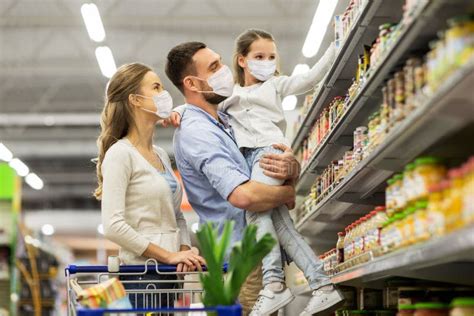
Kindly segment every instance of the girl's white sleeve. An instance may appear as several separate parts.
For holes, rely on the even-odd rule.
[[[303,74],[299,74],[291,76],[284,76],[276,77],[274,82],[277,92],[283,97],[290,95],[298,95],[306,92],[313,88],[316,84],[322,80],[325,76],[335,59],[335,48],[333,42],[326,51],[322,58],[307,72]]]
[[[148,246],[150,241],[141,235],[130,226],[125,220],[125,204],[127,188],[132,174],[132,169],[131,158],[125,148],[118,146],[113,146],[107,151],[102,165],[103,183],[101,207],[102,219],[105,237],[119,245],[121,247],[130,251],[139,256],[141,256]]]

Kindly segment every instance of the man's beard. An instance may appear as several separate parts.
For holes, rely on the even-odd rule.
[[[228,97],[221,96],[217,94],[213,93],[204,93],[203,95],[206,101],[211,104],[216,105],[220,104],[222,102],[228,98]]]
[[[204,99],[209,103],[216,106],[228,98],[229,97],[225,97],[212,92],[212,88],[208,85],[203,83],[202,81],[201,90],[202,91],[206,91],[203,95]]]

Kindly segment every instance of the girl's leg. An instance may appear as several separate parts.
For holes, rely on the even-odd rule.
[[[311,289],[317,289],[323,286],[331,284],[331,282],[329,278],[323,270],[323,265],[322,263],[308,244],[304,240],[301,235],[297,232],[295,228],[287,207],[285,206],[281,206],[272,213],[273,224],[278,235],[279,241],[282,246],[298,267],[298,268],[302,270],[308,282]]]

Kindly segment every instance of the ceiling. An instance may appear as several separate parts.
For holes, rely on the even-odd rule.
[[[107,79],[101,75],[94,53],[96,46],[106,45],[111,48],[117,65],[137,61],[145,63],[154,68],[172,95],[176,105],[184,100],[164,75],[164,62],[168,51],[178,43],[194,40],[202,41],[222,55],[224,61],[229,65],[233,49],[233,42],[238,34],[250,27],[265,29],[272,33],[276,39],[284,73],[290,73],[296,63],[309,62],[302,57],[301,49],[317,5],[318,0],[238,0],[148,0],[107,0],[95,1],[101,14],[106,33],[106,40],[100,44],[90,41],[80,13],[80,6],[87,1],[71,0],[1,0],[0,5],[0,139],[10,150],[44,180],[46,186],[40,191],[34,191],[24,184],[23,207],[27,210],[54,209],[99,209],[99,204],[90,196],[95,187],[94,164],[89,160],[97,154],[95,142],[99,132],[99,114],[103,105],[103,96]],[[155,143],[170,152],[173,130],[157,127]]]

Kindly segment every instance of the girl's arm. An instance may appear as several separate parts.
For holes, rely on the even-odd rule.
[[[334,43],[331,44],[321,59],[306,73],[290,76],[284,76],[276,77],[275,82],[275,87],[279,94],[283,97],[290,95],[298,95],[306,92],[313,88],[317,83],[323,79],[335,59],[335,50]]]

